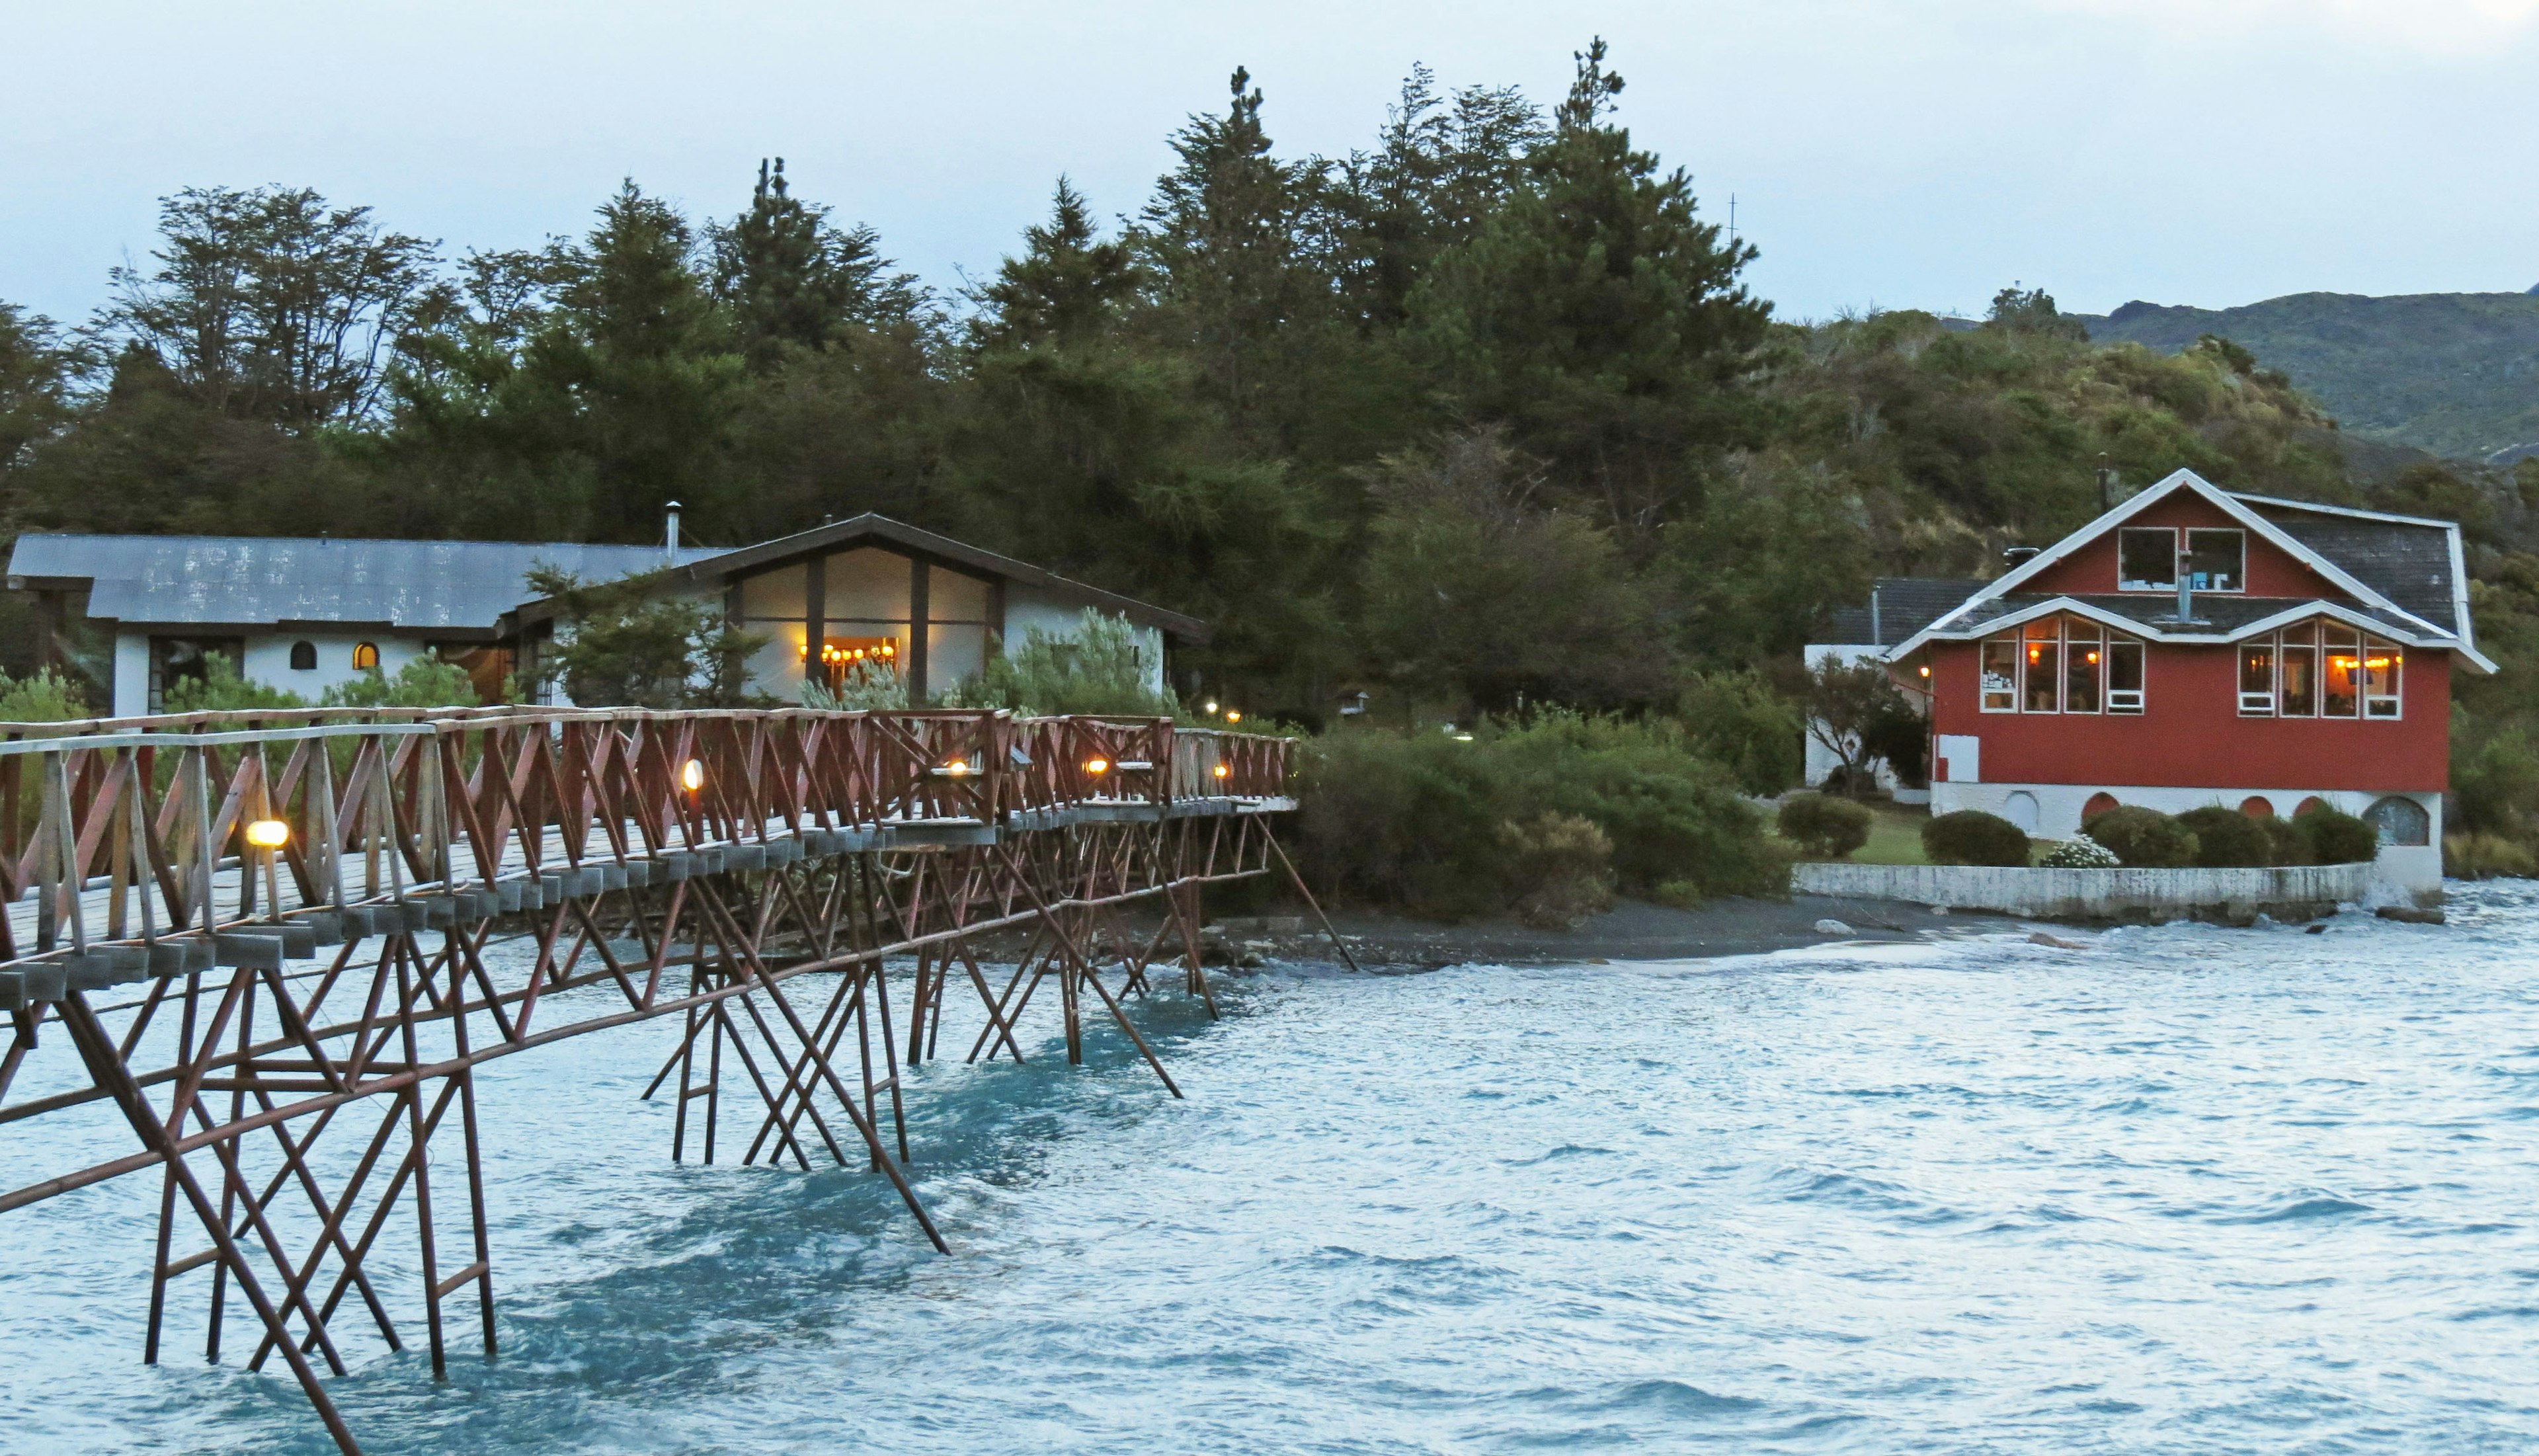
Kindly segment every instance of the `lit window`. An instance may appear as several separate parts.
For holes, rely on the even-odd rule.
[[[2124,527],[2119,532],[2119,590],[2173,590],[2176,584],[2177,556],[2177,531],[2170,527]]]
[[[1980,709],[1985,712],[2140,715],[2144,710],[2145,646],[2141,640],[2106,631],[2095,622],[2073,616],[2052,616],[2029,622],[2019,635],[1992,638],[1979,644]]]
[[[2400,719],[2402,715],[2403,648],[2339,625],[2311,622],[2239,646],[2239,710],[2242,716]]]
[[[353,648],[352,664],[354,669],[361,670],[377,668],[380,664],[379,649],[374,642],[360,642]]]

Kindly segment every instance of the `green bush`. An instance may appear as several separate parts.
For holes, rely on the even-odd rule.
[[[1500,824],[1498,837],[1507,857],[1505,869],[1518,917],[1529,925],[1565,930],[1612,907],[1612,841],[1595,823],[1576,815],[1550,811],[1526,824]]]
[[[1775,796],[1800,781],[1805,771],[1805,727],[1798,709],[1769,686],[1755,669],[1693,674],[1680,698],[1678,712],[1693,751],[1731,772],[1740,792],[1760,797]]]
[[[2006,818],[1970,808],[1935,816],[1920,830],[1924,852],[1933,864],[1969,866],[2024,867],[2029,864],[2030,845],[2026,834]]]
[[[203,677],[179,679],[169,686],[163,695],[163,712],[174,714],[208,711],[242,711],[264,709],[297,709],[310,706],[306,699],[295,693],[243,678],[237,662],[225,654],[211,653],[203,659],[205,670]]]
[[[2303,846],[2292,821],[2277,815],[2253,816],[2253,821],[2268,838],[2268,864],[2278,866],[2294,866],[2305,863]]]
[[[2322,804],[2296,818],[2294,825],[2305,864],[2330,865],[2367,862],[2377,857],[2378,832],[2366,821]]]
[[[1856,802],[1811,792],[1793,797],[1782,804],[1777,815],[1778,834],[1811,856],[1827,860],[1844,858],[1867,843],[1873,819],[1869,808]]]
[[[1608,843],[1613,881],[1623,891],[1682,901],[1718,894],[1784,894],[1788,864],[1764,836],[1759,815],[1725,784],[1725,772],[1689,751],[1681,726],[1552,714],[1522,728],[1481,725],[1468,742],[1441,733],[1352,729],[1323,735],[1304,746],[1298,841],[1302,866],[1317,883],[1346,898],[1453,919],[1507,910],[1542,890],[1544,816],[1567,816],[1594,826]]]
[[[48,668],[13,680],[0,673],[0,723],[29,723],[72,721],[92,716],[78,683]]]
[[[478,706],[479,698],[473,680],[463,666],[421,656],[404,663],[392,678],[377,667],[368,668],[359,677],[326,689],[319,706],[367,708],[372,707],[436,708]]]
[[[2214,804],[2197,807],[2177,816],[2177,823],[2192,833],[2197,843],[2192,863],[2202,867],[2266,867],[2277,863],[2272,836],[2258,820],[2228,806]]]
[[[2490,834],[2447,835],[2443,841],[2444,873],[2457,878],[2478,879],[2504,877],[2531,877],[2539,874],[2539,862],[2526,847],[2502,836]]]
[[[1032,626],[1019,649],[991,659],[982,673],[936,696],[941,707],[1005,708],[1025,716],[1065,715],[1174,716],[1179,704],[1150,687],[1151,664],[1132,623],[1085,607],[1071,635],[1061,637]]]
[[[2196,834],[2174,817],[2138,805],[2121,805],[2087,819],[2083,829],[2089,836],[2115,854],[2125,867],[2157,868],[2190,867],[2197,864],[2198,842]]]

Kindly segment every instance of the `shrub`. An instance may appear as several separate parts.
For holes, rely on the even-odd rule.
[[[2304,863],[2304,851],[2298,831],[2291,820],[2275,815],[2253,816],[2253,821],[2267,837],[2269,848],[2269,865],[2292,866]]]
[[[2060,842],[2043,856],[2039,863],[2045,867],[2070,868],[2106,868],[2119,867],[2120,862],[2114,853],[2083,832],[2068,840]]]
[[[1525,923],[1543,928],[1567,929],[1612,907],[1612,840],[1594,823],[1577,815],[1549,811],[1525,824],[1502,823],[1497,836],[1507,857],[1504,871],[1516,914]]]
[[[478,706],[479,698],[473,680],[463,666],[422,656],[404,663],[394,677],[388,677],[379,667],[367,668],[361,676],[326,689],[319,706],[433,708]]]
[[[2360,818],[2322,805],[2297,817],[2294,826],[2301,852],[2301,862],[2316,865],[2350,864],[2370,861],[2376,857],[2379,836],[2374,828]]]
[[[821,711],[900,710],[909,707],[906,687],[897,669],[889,663],[866,659],[851,663],[844,671],[834,692],[819,678],[806,678],[800,688],[802,706]]]
[[[1921,837],[1926,856],[1935,864],[1975,866],[2024,867],[2029,863],[2029,841],[2024,832],[2005,818],[1978,810],[1959,810],[1934,817],[1922,828]]]
[[[2197,807],[2177,816],[2177,822],[2194,835],[2196,842],[2193,863],[2202,867],[2265,867],[2276,863],[2272,838],[2258,821],[2235,809],[2217,804]]]
[[[1061,636],[1030,626],[1020,649],[993,658],[980,674],[937,696],[942,707],[1006,708],[1024,716],[1066,715],[1174,716],[1179,704],[1150,686],[1152,664],[1134,627],[1128,620],[1087,607],[1070,635]]]
[[[2444,873],[2459,878],[2530,877],[2539,873],[2539,861],[2523,846],[2498,835],[2473,833],[2447,836],[2443,839]]]
[[[1740,792],[1760,797],[1775,796],[1802,779],[1805,769],[1805,726],[1797,709],[1770,688],[1755,669],[1694,674],[1679,700],[1679,713],[1692,750],[1731,773]]]
[[[163,696],[163,711],[173,714],[207,711],[239,711],[264,709],[297,709],[310,706],[306,699],[293,692],[243,678],[237,662],[225,654],[210,653],[203,659],[205,671],[201,678],[183,678],[169,685]]]
[[[2088,819],[2083,831],[2115,854],[2125,867],[2170,868],[2191,867],[2197,863],[2198,837],[2176,818],[2143,806],[2121,805]]]
[[[62,722],[92,716],[79,686],[67,677],[47,668],[12,681],[0,672],[0,723]]]
[[[1680,726],[1553,714],[1521,728],[1482,725],[1468,742],[1437,733],[1351,729],[1317,737],[1304,747],[1298,840],[1303,867],[1322,885],[1349,898],[1449,918],[1485,914],[1514,905],[1533,889],[1524,861],[1546,816],[1572,817],[1598,829],[1608,845],[1613,883],[1627,893],[1661,895],[1676,904],[1717,894],[1785,893],[1788,862],[1764,836],[1759,816],[1724,783],[1724,772],[1689,751]],[[1515,839],[1502,832],[1504,825],[1523,826]]]
[[[1815,793],[1796,795],[1781,805],[1777,818],[1778,833],[1807,854],[1821,859],[1841,859],[1867,844],[1873,819],[1870,810],[1862,804]]]

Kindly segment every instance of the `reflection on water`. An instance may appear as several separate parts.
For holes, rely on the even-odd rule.
[[[1088,1070],[930,1067],[914,1079],[919,1184],[956,1252],[934,1256],[876,1176],[668,1165],[667,1107],[636,1102],[673,1028],[633,1027],[494,1064],[483,1075],[505,1358],[457,1358],[441,1388],[418,1356],[373,1356],[333,1388],[372,1452],[1491,1451],[1577,1448],[1925,1451],[2529,1450],[2539,1441],[2539,897],[2525,887],[2472,889],[2443,929],[2341,918],[2326,936],[2186,927],[2109,933],[2078,952],[2003,938],[1701,962],[1359,977],[1274,973],[1231,986],[1219,1024],[1167,998],[1140,1010],[1192,1099],[1176,1104],[1115,1048]],[[187,1360],[201,1313],[183,1300],[167,1365],[138,1364],[158,1186],[138,1176],[0,1218],[0,1450],[331,1451],[289,1382]]]

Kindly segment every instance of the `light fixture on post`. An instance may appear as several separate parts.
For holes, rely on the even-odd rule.
[[[1212,776],[1221,781],[1230,777],[1231,769],[1229,765],[1221,762],[1212,767]]]
[[[701,760],[691,758],[684,763],[679,774],[680,785],[686,792],[693,794],[700,793],[705,783],[705,771]]]
[[[1088,776],[1099,777],[1107,773],[1112,766],[1106,758],[1097,756],[1085,760],[1083,767]]]
[[[1230,724],[1241,723],[1242,715],[1239,710],[1227,709],[1224,714],[1225,721]]]
[[[277,850],[288,844],[290,837],[290,828],[283,820],[267,818],[252,821],[245,826],[244,835],[246,842],[255,848],[268,851]]]

